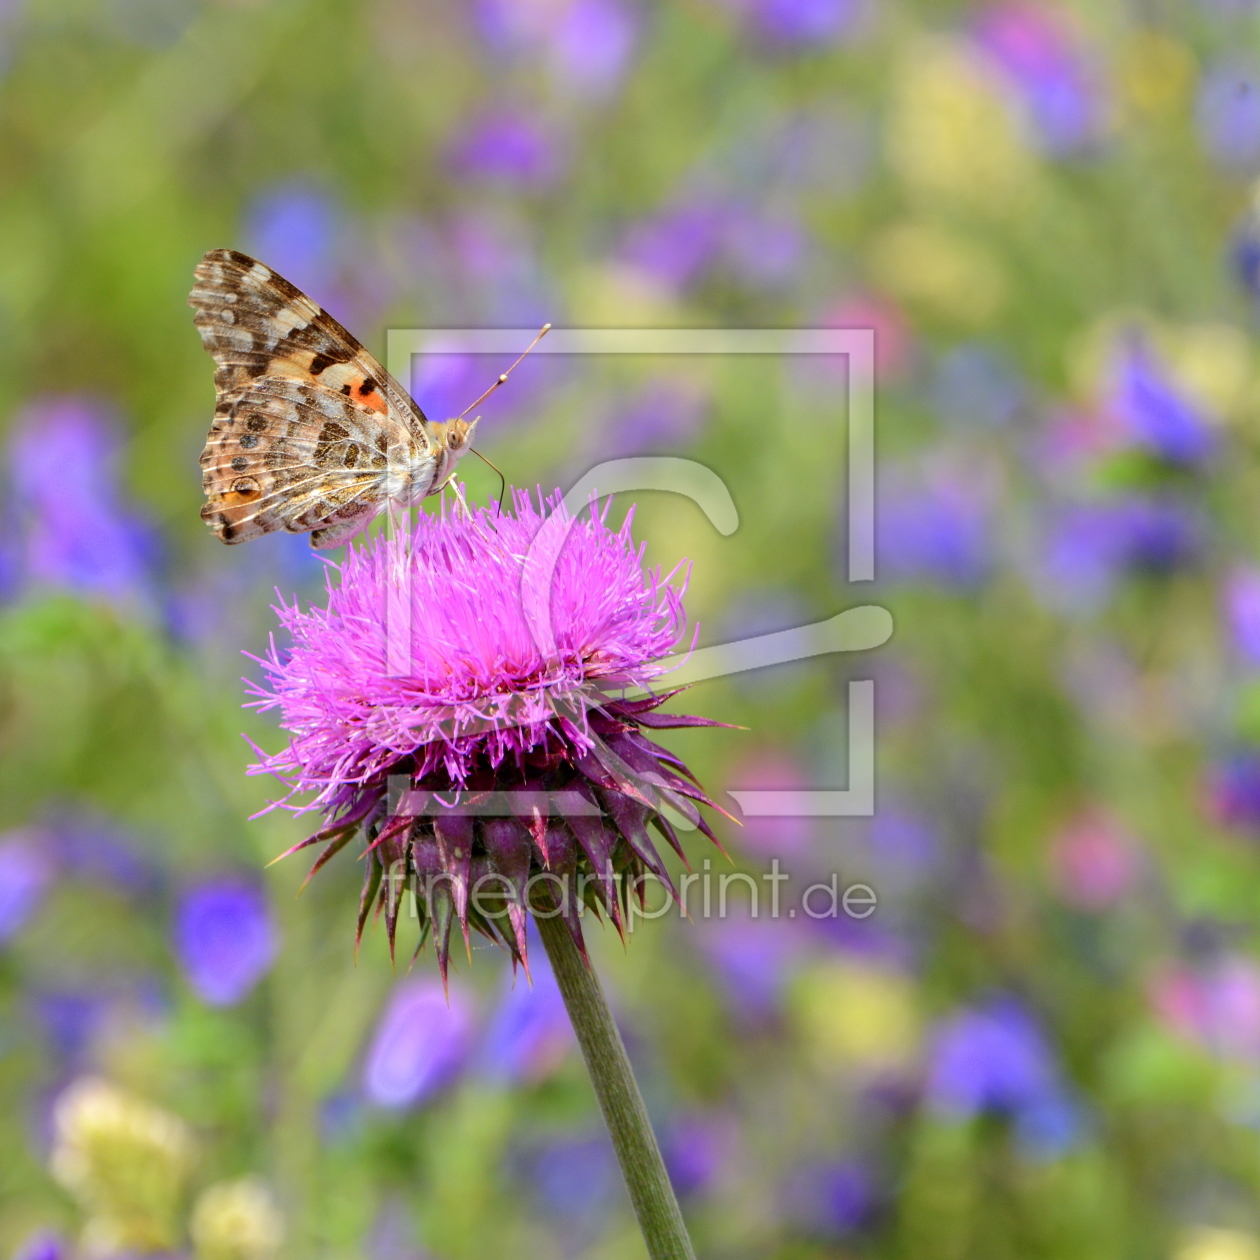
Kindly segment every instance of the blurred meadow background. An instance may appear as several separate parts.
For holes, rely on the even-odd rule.
[[[274,750],[279,732],[240,703],[281,594],[319,599],[326,569],[298,536],[222,548],[201,524],[198,457],[212,409],[211,369],[185,307],[193,264],[208,247],[244,248],[305,288],[381,356],[387,327],[873,327],[878,337],[879,578],[851,586],[845,577],[843,364],[763,359],[532,359],[485,408],[478,443],[516,485],[554,490],[612,456],[677,454],[704,461],[732,488],[742,524],[723,539],[684,498],[642,494],[635,523],[654,563],[694,562],[688,608],[707,644],[804,623],[865,602],[888,606],[898,627],[888,646],[699,684],[687,707],[749,729],[678,734],[673,743],[711,788],[846,786],[846,682],[876,679],[878,788],[873,819],[764,820],[721,830],[738,870],[869,882],[880,901],[869,919],[669,918],[592,938],[701,1256],[734,1260],[1163,1260],[1260,1258],[1260,221],[1260,15],[1249,0],[1063,3],[848,0],[4,0],[0,5],[0,505],[0,1253],[28,1260],[98,1257],[630,1260],[644,1253],[541,949],[532,991],[487,947],[457,965],[446,1004],[429,954],[392,970],[380,931],[353,957],[359,868],[347,853],[297,898],[305,863],[263,864],[305,833],[284,814],[247,821],[278,789],[245,773],[249,737]],[[412,390],[435,419],[459,412],[501,369],[499,362],[436,352],[415,359]],[[484,502],[498,479],[467,460],[468,492]]]

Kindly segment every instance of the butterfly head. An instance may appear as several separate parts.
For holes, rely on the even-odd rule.
[[[437,465],[432,485],[435,489],[444,485],[453,473],[458,462],[471,447],[479,417],[468,420],[456,418],[440,422],[429,422],[429,432],[434,443]]]

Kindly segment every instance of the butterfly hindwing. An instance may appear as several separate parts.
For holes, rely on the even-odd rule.
[[[390,462],[390,441],[400,437],[395,427],[353,405],[345,396],[312,383],[291,378],[266,377],[242,393],[222,399],[201,458],[204,490],[209,498],[201,513],[225,542],[242,542],[277,529],[299,532],[378,510],[386,494]]]

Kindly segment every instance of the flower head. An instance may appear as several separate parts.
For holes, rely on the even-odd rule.
[[[50,1162],[54,1175],[90,1214],[84,1237],[84,1250],[101,1254],[149,1253],[172,1249],[178,1240],[178,1218],[185,1185],[195,1157],[193,1137],[181,1119],[97,1078],[80,1078],[59,1096],[54,1110],[55,1143]]]
[[[374,906],[384,914],[393,945],[402,881],[415,880],[423,940],[433,934],[444,974],[452,921],[474,927],[524,961],[526,911],[562,914],[580,945],[579,916],[588,906],[620,923],[630,895],[643,896],[647,871],[673,889],[647,828],[650,824],[681,853],[666,807],[680,813],[713,838],[695,803],[712,804],[679,760],[645,735],[644,728],[717,724],[655,711],[670,695],[648,691],[685,627],[680,588],[657,571],[644,574],[642,549],[631,540],[630,519],[617,531],[598,512],[585,521],[570,517],[558,495],[546,505],[517,493],[512,512],[467,511],[420,517],[414,528],[347,554],[324,608],[278,610],[293,646],[260,659],[267,679],[252,704],[279,711],[290,745],[252,768],[254,773],[273,773],[313,799],[300,808],[324,810],[327,825],[299,845],[327,842],[316,869],[363,830],[369,842],[359,932]]]
[[[261,889],[228,877],[190,889],[180,900],[175,928],[176,946],[179,960],[191,986],[204,1003],[222,1006],[232,1005],[243,999],[269,970],[276,951],[275,933]]]

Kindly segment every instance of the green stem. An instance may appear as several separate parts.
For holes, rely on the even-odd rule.
[[[537,925],[590,1074],[651,1260],[695,1260],[695,1255],[621,1037],[595,972],[583,958],[561,916],[535,914]]]

